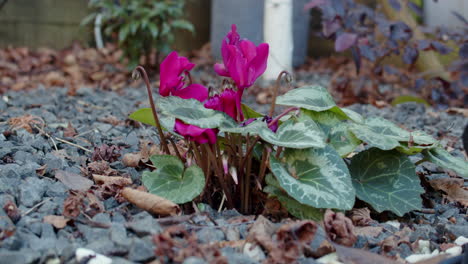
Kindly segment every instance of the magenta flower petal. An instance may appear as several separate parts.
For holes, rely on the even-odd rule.
[[[204,103],[205,108],[221,111],[227,114],[235,120],[238,121],[237,114],[238,116],[238,109],[236,105],[236,94],[237,94],[234,90],[230,89],[225,89],[221,94],[213,96]]]
[[[172,91],[180,89],[184,86],[183,76],[180,76],[186,71],[190,71],[196,64],[190,63],[187,58],[180,56],[179,57],[177,52],[173,51],[164,59],[160,66],[160,85],[159,92],[161,96],[169,96]]]
[[[194,141],[200,144],[204,144],[207,143],[211,144],[215,144],[217,139],[217,133],[216,129],[210,129],[202,128],[192,125],[186,124],[182,121],[177,119],[176,120],[174,128],[174,131],[186,138],[190,140]]]
[[[253,77],[253,82],[264,73],[267,67],[267,62],[269,51],[269,45],[265,43],[261,43],[256,49],[256,57],[250,61],[249,66],[249,68],[255,69],[255,73]]]
[[[195,99],[201,102],[205,101],[208,97],[208,90],[205,86],[198,84],[191,84],[185,88],[178,90],[176,90],[172,91],[172,95],[177,96],[183,99]]]
[[[224,65],[224,64],[217,63],[214,65],[214,69],[217,74],[221,76],[228,77],[230,77],[229,73]]]
[[[247,61],[252,61],[256,56],[257,52],[257,48],[253,42],[246,40],[244,40],[240,42],[240,50],[242,51],[242,55],[246,58]]]

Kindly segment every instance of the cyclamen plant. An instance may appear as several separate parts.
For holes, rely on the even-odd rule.
[[[300,218],[320,219],[325,208],[348,210],[354,206],[356,197],[372,206],[378,212],[389,210],[400,216],[412,210],[420,209],[422,188],[413,164],[406,155],[423,154],[420,162],[429,161],[454,171],[461,176],[468,177],[468,166],[466,162],[451,156],[435,139],[421,131],[407,131],[382,118],[376,117],[365,118],[351,110],[338,107],[326,89],[320,86],[307,86],[294,89],[274,99],[269,116],[258,113],[241,102],[243,91],[252,85],[265,71],[268,57],[268,44],[264,43],[257,46],[249,40],[241,39],[234,24],[222,44],[223,64],[216,64],[213,69],[221,76],[228,77],[229,87],[210,97],[207,87],[192,82],[190,71],[196,66],[174,52],[170,53],[161,64],[159,93],[161,97],[154,104],[146,73],[142,67],[136,68],[145,78],[152,108],[143,108],[131,114],[130,118],[157,127],[165,155],[154,155],[150,159],[156,170],[142,173],[142,181],[148,191],[180,204],[194,200],[206,202],[214,206],[240,209],[244,214],[262,211],[267,196],[276,198],[293,215]],[[276,104],[292,106],[278,116],[272,117]],[[174,138],[184,139],[184,146],[178,148],[174,142]],[[276,90],[283,75],[290,81],[290,75],[283,71],[278,77]],[[365,145],[367,150],[355,153]],[[159,107],[161,117],[156,111],[155,104]],[[172,143],[172,156],[168,143]]]

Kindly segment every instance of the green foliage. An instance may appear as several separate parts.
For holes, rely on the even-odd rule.
[[[205,185],[205,178],[203,172],[199,167],[195,165],[185,168],[182,162],[176,157],[168,155],[153,155],[150,159],[153,164],[157,169],[151,172],[143,172],[142,181],[150,193],[155,194],[180,204],[188,202],[192,200],[202,192]]]
[[[420,196],[424,191],[420,184],[419,178],[415,172],[415,166],[411,162],[407,156],[397,151],[384,151],[377,148],[373,148],[356,154],[351,160],[350,171],[353,180],[353,184],[356,190],[356,194],[358,198],[370,204],[376,211],[381,212],[385,210],[390,210],[400,216],[412,210],[417,210],[422,208],[422,200]]]
[[[468,162],[461,159],[456,158],[449,153],[444,149],[438,147],[438,148],[429,149],[424,151],[423,154],[427,160],[439,166],[449,170],[452,170],[462,177],[468,178]]]
[[[354,203],[355,192],[351,182],[351,178],[346,164],[336,151],[330,145],[323,148],[311,148],[303,150],[287,149],[283,159],[279,160],[272,155],[270,158],[270,163],[271,171],[277,179],[280,185],[288,194],[299,202],[317,208],[332,208],[348,210],[352,208]]]
[[[422,131],[408,131],[380,117],[365,118],[352,110],[337,107],[326,89],[319,86],[307,86],[295,89],[278,98],[277,104],[299,106],[301,110],[287,116],[276,132],[271,131],[262,119],[263,116],[244,104],[242,108],[246,117],[258,119],[245,126],[239,124],[222,112],[204,108],[202,103],[193,99],[186,100],[170,96],[159,99],[157,104],[168,120],[180,119],[187,123],[204,128],[219,129],[218,142],[219,150],[208,156],[211,160],[215,159],[215,154],[230,150],[239,151],[242,155],[232,154],[236,162],[246,155],[250,155],[269,169],[260,173],[266,175],[263,191],[274,197],[293,215],[299,218],[320,219],[325,208],[348,210],[353,207],[356,197],[372,206],[378,212],[391,211],[400,216],[412,210],[421,209],[421,195],[424,191],[416,174],[414,165],[407,156],[422,152],[425,161],[430,161],[440,166],[454,171],[461,176],[467,177],[468,167],[467,162],[456,158],[440,147],[437,140]],[[184,166],[176,157],[152,158],[153,163],[158,169],[153,172],[144,174],[143,181],[150,191],[179,203],[188,202],[202,192],[206,175],[197,167],[190,167],[184,170]],[[145,123],[155,125],[151,116],[151,111],[143,109],[132,114],[131,118]],[[372,148],[360,152],[349,159],[345,157],[361,148],[363,143]],[[240,162],[238,170],[244,169],[248,163]],[[200,145],[200,154],[210,149]],[[236,189],[238,185],[232,182],[228,188]],[[220,177],[224,180],[229,180],[233,174]],[[168,128],[174,122],[163,124]],[[262,177],[257,177],[258,182],[263,183]],[[262,167],[260,163],[250,167]],[[239,182],[245,178],[240,176]]]
[[[174,34],[175,30],[180,29],[194,32],[194,28],[192,24],[186,20],[182,19],[185,0],[174,0],[170,1],[162,0],[140,0],[136,1],[132,0],[92,0],[88,3],[92,13],[83,20],[81,24],[92,24],[98,14],[102,14],[102,19],[104,34],[111,38],[116,38],[125,55],[129,60],[129,68],[134,68],[139,62],[141,55],[147,56],[152,49],[156,49],[158,53],[168,53],[174,40]]]

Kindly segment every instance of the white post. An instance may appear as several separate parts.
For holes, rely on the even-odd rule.
[[[267,80],[272,80],[276,79],[279,73],[284,70],[291,72],[292,68],[293,48],[293,27],[292,22],[293,4],[293,0],[265,0],[264,13],[264,41],[269,44],[269,52],[268,65],[263,77]]]

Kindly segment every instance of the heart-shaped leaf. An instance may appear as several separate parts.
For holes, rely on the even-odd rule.
[[[342,157],[346,156],[354,150],[362,142],[357,138],[353,134],[349,129],[350,125],[346,122],[347,116],[346,118],[341,115],[335,113],[330,110],[319,112],[308,110],[303,109],[299,118],[300,120],[304,120],[311,119],[317,122],[317,123],[327,136],[327,140],[338,152]],[[354,115],[351,111],[350,115]],[[358,116],[353,117],[358,119]],[[358,114],[354,112],[357,115],[360,115]]]
[[[277,181],[271,174],[268,174],[265,179],[268,185],[262,190],[267,193],[272,197],[276,197],[283,207],[287,209],[290,214],[300,219],[308,219],[316,221],[321,221],[323,218],[323,213],[324,215],[323,209],[319,209],[306,205],[300,203],[296,200],[288,195],[285,191],[282,190]]]
[[[263,115],[262,114],[257,112],[250,107],[244,104],[241,105],[241,106],[244,117],[246,120],[252,118],[256,118],[263,117]]]
[[[421,187],[419,178],[416,174],[414,165],[405,154],[400,153],[397,151],[384,151],[377,148],[371,148],[356,155],[351,159],[350,172],[353,180],[353,184],[358,198],[368,203],[378,212],[389,210],[400,216],[412,210],[420,209],[422,205],[422,201],[420,195],[425,190]]]
[[[291,148],[301,149],[314,147],[319,148],[325,147],[325,141],[326,137],[322,130],[318,127],[316,123],[311,120],[307,120],[300,122],[296,122],[293,120],[289,120],[280,125],[276,133],[267,128],[259,131],[259,134],[262,139],[272,144],[279,146]]]
[[[205,177],[202,170],[197,166],[193,165],[185,169],[181,161],[176,157],[168,155],[153,155],[150,159],[157,168],[156,170],[151,172],[145,171],[142,176],[142,182],[149,192],[167,199],[179,204],[185,203],[191,201],[202,192],[205,185]]]
[[[237,125],[233,119],[223,112],[205,108],[202,103],[194,99],[184,99],[174,96],[169,96],[167,97],[160,97],[157,101],[159,107],[165,114],[183,121],[188,124],[195,125],[204,128],[231,127],[236,127]]]
[[[269,130],[266,123],[262,121],[257,119],[258,120],[255,120],[251,123],[243,127],[239,125],[235,127],[220,127],[220,131],[223,132],[235,133],[244,135],[248,134],[253,135],[258,135],[261,131],[265,129]]]
[[[154,126],[156,126],[156,123],[152,113],[151,108],[142,108],[138,110],[129,115],[129,118],[136,121],[149,125]],[[175,118],[164,116],[159,115],[159,120],[162,127],[162,128],[166,130],[174,133],[173,130],[175,122]]]
[[[452,170],[462,177],[468,178],[468,162],[460,158],[457,158],[453,156],[443,148],[432,148],[434,149],[424,150],[423,154],[427,160],[445,169]]]
[[[330,94],[325,87],[317,85],[311,86],[306,86],[298,88],[291,90],[285,94],[277,97],[276,104],[281,105],[286,105],[300,107],[306,109],[321,112],[319,111],[324,111],[336,106],[336,104]]]
[[[354,206],[355,192],[351,182],[351,178],[347,167],[345,163],[338,153],[329,145],[321,149],[314,148],[306,149],[286,149],[284,155],[285,163],[283,164],[272,155],[270,157],[270,167],[272,172],[277,179],[282,188],[292,197],[300,203],[317,208],[332,208],[348,210]]]
[[[411,142],[415,148],[422,148],[429,147],[437,143],[437,140],[422,131],[417,131],[409,132],[399,127],[395,124],[381,117],[371,117],[366,119],[363,124],[355,123],[351,124],[350,130],[353,132],[356,137],[372,146],[385,150],[390,150],[401,146],[404,151],[404,144],[402,147],[400,142]]]

